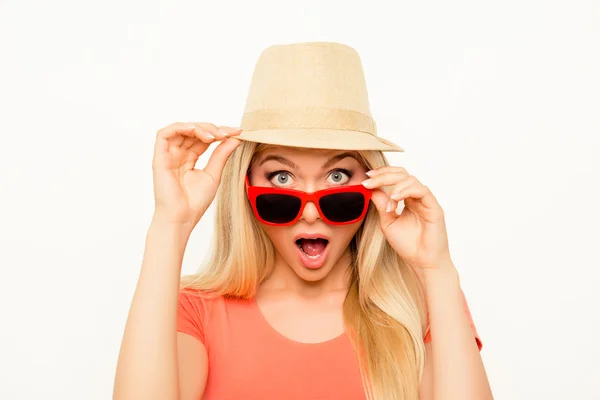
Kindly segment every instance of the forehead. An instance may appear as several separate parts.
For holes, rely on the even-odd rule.
[[[331,149],[318,149],[297,147],[272,145],[264,149],[257,155],[256,159],[259,164],[267,158],[272,158],[272,156],[278,156],[283,157],[291,161],[296,161],[299,163],[306,161],[310,162],[321,161],[326,161],[336,156],[346,155],[355,157],[359,159],[358,153],[355,151]],[[356,161],[352,157],[348,157],[348,161]]]

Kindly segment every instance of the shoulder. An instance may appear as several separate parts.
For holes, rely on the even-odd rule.
[[[206,291],[188,288],[184,288],[180,289],[178,299],[179,307],[190,311],[194,311],[204,316],[214,307],[225,302],[225,297]]]
[[[208,318],[212,313],[218,315],[239,309],[243,309],[248,307],[251,301],[249,300],[218,294],[208,291],[189,288],[184,288],[179,290],[179,308],[195,314],[204,319]]]
[[[256,318],[252,300],[242,299],[199,290],[185,288],[180,290],[179,294],[177,318],[179,331],[190,334],[205,342],[211,338],[220,337],[226,332],[235,331],[246,328],[249,323],[253,323]]]
[[[223,297],[209,292],[186,288],[186,289],[179,289],[177,311],[177,330],[195,337],[205,343],[206,335],[205,325],[210,325],[209,321],[214,312],[224,300]]]
[[[209,291],[201,290],[190,288],[181,288],[179,291],[179,301],[183,301],[188,302],[195,304],[207,304],[213,302],[223,301],[224,297],[220,295],[213,293]]]

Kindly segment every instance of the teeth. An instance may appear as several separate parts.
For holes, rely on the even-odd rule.
[[[308,255],[300,245],[301,244],[297,244],[298,248],[300,248],[300,249],[308,258],[312,259],[316,259],[320,257],[322,255],[320,254],[314,256]]]

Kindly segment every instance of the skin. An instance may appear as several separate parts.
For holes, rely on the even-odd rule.
[[[342,308],[348,285],[347,273],[350,262],[349,244],[362,222],[346,225],[329,225],[322,220],[314,203],[308,202],[298,222],[290,226],[277,226],[263,225],[264,229],[276,248],[274,271],[260,287],[256,296],[257,302],[264,316],[274,329],[293,340],[309,343],[322,342],[344,334]],[[278,146],[266,150],[252,168],[249,175],[251,184],[257,186],[281,187],[312,192],[327,188],[359,184],[367,178],[366,171],[354,157],[343,158],[325,169],[320,169],[323,164],[343,151],[306,149]],[[293,237],[300,233],[319,233],[331,238],[328,244],[329,252],[325,264],[319,269],[308,269],[303,266],[297,254],[297,247]],[[290,162],[294,167],[283,160],[271,160],[261,163],[271,155],[277,155]],[[269,180],[266,174],[281,171]],[[342,169],[350,171],[353,176],[348,176]]]
[[[468,318],[465,312],[458,273],[449,254],[448,241],[444,212],[431,190],[402,167],[389,166],[366,172],[371,178],[362,183],[366,187],[375,189],[372,199],[378,209],[381,228],[387,240],[398,254],[416,273],[424,290],[429,316],[432,339],[426,346],[425,368],[420,390],[420,398],[438,400],[453,399],[492,399],[493,397],[482,359],[473,337]],[[381,190],[382,186],[392,186],[389,196]],[[404,207],[397,207],[400,201],[404,202]]]
[[[204,123],[174,123],[158,131],[153,161],[155,212],[148,232],[142,267],[126,325],[115,377],[114,399],[199,399],[204,391],[208,369],[206,350],[201,342],[190,336],[176,331],[176,317],[179,282],[184,251],[191,232],[215,197],[225,162],[240,142],[234,138],[241,130]],[[432,339],[426,346],[426,360],[420,395],[423,400],[470,399],[491,399],[492,395],[483,364],[464,310],[458,275],[449,254],[443,211],[430,190],[401,167],[386,167],[366,172],[354,158],[345,158],[326,170],[319,168],[325,161],[341,151],[282,148],[269,150],[263,156],[276,152],[296,164],[297,169],[273,160],[251,169],[251,184],[262,186],[273,185],[264,176],[267,171],[286,169],[292,178],[286,186],[311,192],[332,185],[361,183],[374,190],[372,199],[378,210],[382,231],[393,248],[419,275],[426,295]],[[342,304],[347,289],[348,245],[361,224],[334,226],[323,223],[313,203],[307,203],[299,222],[289,227],[265,227],[277,251],[274,273],[259,287],[257,302],[265,318],[277,331],[293,340],[311,343],[329,340],[343,333]],[[306,270],[297,259],[294,234],[307,231],[324,233],[331,239],[329,256],[324,266],[317,270]],[[195,169],[195,163],[212,142],[220,141],[203,170]],[[355,172],[350,180],[331,180],[331,172],[336,168],[344,168]],[[392,186],[392,199],[380,189],[384,186]],[[405,208],[396,207],[398,201],[403,201]]]

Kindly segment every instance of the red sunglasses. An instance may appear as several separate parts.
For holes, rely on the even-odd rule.
[[[313,202],[323,220],[329,224],[338,225],[350,224],[361,220],[366,214],[373,189],[367,189],[363,185],[343,186],[325,189],[311,193],[285,188],[250,186],[248,175],[245,177],[246,191],[256,217],[265,224],[281,226],[293,224],[298,221],[307,202]]]

